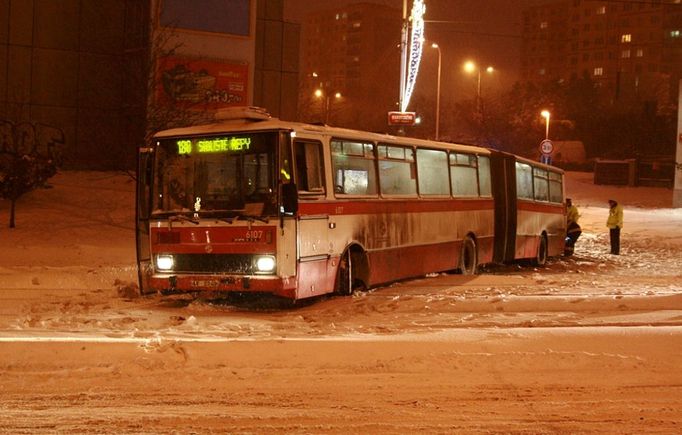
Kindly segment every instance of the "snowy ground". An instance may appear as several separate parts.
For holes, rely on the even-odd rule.
[[[121,173],[65,172],[52,179],[53,189],[34,191],[17,205],[17,229],[8,230],[8,202],[0,202],[0,433],[104,433],[210,432],[253,433],[455,433],[679,433],[682,429],[682,229],[682,209],[671,209],[672,193],[669,189],[593,186],[591,173],[568,173],[566,191],[581,211],[584,232],[574,257],[555,259],[544,269],[517,266],[491,267],[479,276],[440,275],[399,283],[350,298],[328,297],[292,308],[256,305],[253,301],[227,301],[181,297],[134,298],[134,181]],[[617,199],[626,207],[621,256],[609,256],[606,221],[608,198]]]

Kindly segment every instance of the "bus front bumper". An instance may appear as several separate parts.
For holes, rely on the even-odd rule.
[[[226,275],[170,274],[155,274],[148,277],[148,287],[160,292],[239,292],[266,293],[293,299],[296,299],[296,292],[295,279],[286,277],[249,275],[250,276],[234,275]]]

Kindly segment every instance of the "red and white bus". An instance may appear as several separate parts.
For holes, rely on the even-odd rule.
[[[510,154],[484,148],[278,120],[255,108],[234,108],[219,113],[214,124],[168,130],[156,134],[153,146],[140,149],[137,203],[137,250],[141,292],[264,292],[297,300],[329,293],[347,294],[402,279],[451,270],[474,275],[479,265],[529,259],[541,264],[563,252],[566,227],[562,170]]]

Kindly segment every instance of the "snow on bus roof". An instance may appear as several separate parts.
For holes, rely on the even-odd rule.
[[[153,137],[159,139],[173,137],[203,135],[221,133],[253,131],[286,130],[295,132],[297,136],[305,137],[309,134],[326,135],[345,139],[366,140],[380,142],[386,142],[398,145],[415,145],[425,147],[433,147],[436,143],[438,148],[472,152],[482,154],[490,154],[490,149],[475,145],[435,141],[404,136],[400,136],[384,133],[370,132],[326,125],[304,123],[300,122],[286,121],[271,117],[262,109],[250,107],[224,109],[216,114],[216,122],[207,124],[169,129],[158,132]]]

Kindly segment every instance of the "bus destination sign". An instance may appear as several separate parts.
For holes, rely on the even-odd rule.
[[[178,154],[183,155],[187,155],[193,152],[204,153],[221,153],[242,151],[250,149],[251,138],[247,137],[219,137],[215,138],[200,139],[193,143],[192,140],[187,139],[177,140]]]

